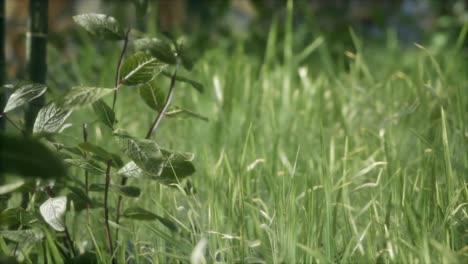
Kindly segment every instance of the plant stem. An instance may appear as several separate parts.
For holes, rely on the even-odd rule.
[[[152,125],[147,133],[145,139],[149,139],[156,130],[169,105],[172,99],[175,85],[175,81],[177,73],[178,67],[178,63],[171,78],[171,80],[169,92],[164,103],[163,107],[156,117]]]
[[[148,132],[145,138],[148,140],[157,128],[168,107],[170,103],[172,98],[175,85],[176,76],[179,64],[177,64],[174,72],[171,78],[171,82],[169,92],[164,103],[164,105],[162,109],[158,114],[156,118]],[[119,195],[118,199],[117,208],[116,220],[116,224],[119,224],[120,215],[122,204],[123,196]],[[127,179],[126,177],[123,177],[121,181],[122,186],[126,185]],[[116,240],[118,240],[118,228],[116,231]]]
[[[4,109],[5,103],[6,105],[6,92],[5,90],[2,86],[6,83],[6,66],[5,47],[5,0],[0,0],[0,109]],[[5,120],[1,119],[0,120],[0,131],[4,131],[5,127]]]
[[[89,180],[88,172],[89,171],[85,170],[85,192],[88,197],[89,195]],[[83,135],[83,139],[84,143],[86,143],[88,138],[87,127],[87,123],[83,123],[82,130]],[[86,204],[87,210],[87,220],[88,226],[90,223],[90,204],[88,203]],[[84,151],[83,156],[86,160],[87,156],[87,155]]]
[[[118,91],[120,84],[120,77],[121,69],[123,62],[124,55],[126,51],[128,43],[129,33],[130,33],[130,29],[128,29],[125,35],[124,43],[119,59],[117,66],[115,78],[114,90],[114,94],[112,106],[112,108],[113,112],[115,108],[115,104],[117,99]]]
[[[47,67],[46,60],[46,53],[48,26],[48,0],[29,0],[29,16],[27,38],[27,70],[28,78],[33,82],[45,84],[46,80]],[[40,108],[42,108],[45,102],[45,96],[41,95],[40,97],[30,103],[25,113],[25,130],[27,135],[31,135],[35,120]]]
[[[26,131],[24,131],[18,126],[9,118],[8,117],[6,113],[4,113],[0,115],[1,118],[2,116],[5,117],[6,120],[11,124],[21,133],[25,136],[26,135],[25,132]]]
[[[112,110],[114,111],[118,93],[118,91],[120,84],[120,78],[121,70],[123,63],[124,54],[125,54],[128,43],[129,33],[130,33],[130,29],[128,29],[125,36],[124,43],[119,59],[117,66],[115,78],[114,91],[114,95],[112,105]],[[122,201],[122,197],[123,196],[119,195],[118,200],[117,210],[116,221],[117,225],[119,223],[120,213],[120,209]],[[126,178],[122,178],[122,185],[126,185]],[[116,243],[118,240],[118,228],[116,231]]]
[[[110,181],[110,170],[112,161],[108,160],[107,162],[106,177],[105,185],[104,202],[105,226],[108,245],[108,249],[109,253],[112,258],[112,263],[116,263],[114,256],[113,244],[110,231],[109,220],[108,200],[108,196]]]

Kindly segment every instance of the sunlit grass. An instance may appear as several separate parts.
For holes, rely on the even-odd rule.
[[[186,107],[209,117],[210,121],[165,119],[153,139],[163,146],[196,153],[196,173],[190,180],[195,189],[193,195],[174,188],[162,187],[155,182],[131,179],[128,184],[143,188],[142,197],[125,200],[124,206],[135,204],[164,216],[177,224],[179,231],[174,234],[159,223],[123,221],[117,253],[119,259],[133,258],[140,264],[145,259],[162,262],[188,261],[197,243],[206,239],[207,245],[203,251],[208,262],[301,263],[321,262],[386,263],[463,263],[467,258],[467,214],[468,188],[466,181],[468,166],[468,110],[466,52],[450,47],[435,53],[422,43],[417,45],[386,44],[381,46],[369,45],[351,32],[355,46],[344,49],[337,59],[329,54],[326,38],[319,37],[303,50],[292,50],[293,35],[287,35],[283,46],[277,46],[276,28],[272,27],[264,56],[249,57],[241,44],[236,51],[229,53],[221,49],[210,50],[200,59],[191,76],[205,85],[205,94],[199,94],[185,84],[178,84],[174,104]],[[144,136],[155,113],[143,104],[135,90],[123,86],[117,104],[118,126],[137,136]],[[106,67],[117,55],[117,49],[97,61],[87,61],[88,68],[73,67],[80,82],[95,76],[100,85],[112,84],[113,67]],[[93,225],[87,230],[73,224],[72,235],[78,242],[88,241],[88,247],[94,248],[89,229],[93,233],[101,252],[105,254],[104,230]],[[110,131],[86,118],[85,111],[74,115],[75,122],[90,122],[90,141],[101,142],[100,138],[110,138]],[[69,129],[68,138],[80,142],[78,125]],[[102,212],[94,209],[92,215],[98,223],[103,221]],[[74,223],[87,221],[84,212],[68,222]],[[92,68],[103,67],[99,75],[93,75]],[[113,148],[112,140],[107,140],[104,147]],[[292,32],[287,23],[286,32]],[[162,81],[163,88],[169,83]]]

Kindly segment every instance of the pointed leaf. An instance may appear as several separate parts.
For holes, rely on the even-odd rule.
[[[85,170],[94,175],[104,175],[106,170],[102,168],[99,164],[92,160],[80,159],[65,159],[64,162],[68,164]]]
[[[145,83],[155,78],[167,65],[156,58],[144,52],[139,52],[127,58],[122,66],[121,73],[121,83],[128,85],[136,85]]]
[[[53,178],[60,178],[66,176],[66,169],[61,159],[52,151],[42,143],[36,139],[32,138],[16,137],[2,134],[0,137],[0,175],[6,173],[11,173],[26,177]]]
[[[67,186],[67,188],[71,190],[73,195],[74,194],[77,197],[83,202],[88,203],[86,204],[91,204],[93,203],[89,196],[87,195],[86,194],[84,190],[80,188],[73,186]]]
[[[192,162],[194,155],[190,153],[174,152],[170,150],[161,148],[161,151],[165,157],[165,161],[163,170],[160,176],[159,181],[165,184],[177,183],[184,178],[191,175],[195,172],[195,168]]]
[[[148,82],[139,86],[138,88],[140,96],[147,105],[154,110],[158,111],[159,113],[163,107],[165,100],[166,97],[164,91],[158,87],[158,86],[154,79],[153,81]]]
[[[110,16],[105,15],[101,14],[88,13],[74,16],[73,19],[76,23],[84,28],[92,35],[99,38],[111,40],[124,40],[125,36],[124,30],[116,19]]]
[[[65,216],[67,200],[66,196],[59,196],[61,197],[50,198],[43,203],[40,207],[40,212],[45,221],[54,229],[57,231],[65,231],[64,214]]]
[[[84,143],[79,143],[79,147],[81,150],[95,154],[98,159],[104,162],[107,162],[108,160],[112,160],[112,166],[118,168],[122,167],[124,165],[123,162],[119,156],[115,154],[111,153],[100,147],[88,142]]]
[[[178,75],[175,77],[176,81],[184,82],[189,84],[195,89],[199,92],[202,93],[204,92],[204,87],[201,83],[197,82],[185,77]],[[167,77],[172,78],[172,74],[166,71],[163,71],[163,75]]]
[[[98,117],[99,121],[101,122],[110,128],[113,129],[113,125],[115,124],[115,115],[113,110],[102,100],[98,100],[92,104],[92,107],[94,111]]]
[[[173,107],[173,108],[166,112],[164,116],[171,117],[190,118],[194,118],[202,120],[208,122],[209,120],[209,118],[207,117],[192,111],[178,107]]]
[[[58,104],[61,107],[65,109],[71,109],[81,107],[86,105],[91,104],[97,101],[101,98],[113,92],[115,89],[93,87],[81,86],[76,86],[71,89],[59,99]]]
[[[154,141],[146,139],[138,139],[132,137],[122,130],[116,130],[114,133],[122,150],[127,156],[131,159],[144,171],[155,175],[159,175],[163,168],[164,158],[158,146]]]
[[[54,133],[58,131],[71,113],[72,111],[64,109],[58,106],[55,102],[51,102],[40,110],[38,114],[34,124],[33,133],[37,134],[40,133]]]
[[[0,212],[0,226],[7,226],[18,225],[16,226],[22,225],[26,223],[28,223],[34,219],[34,217],[30,211],[26,211],[24,208],[20,207],[15,207],[17,208],[9,208],[4,210]]]
[[[138,187],[130,186],[126,186],[110,184],[109,187],[110,190],[127,197],[139,197],[141,192],[139,188]],[[93,192],[100,192],[105,191],[105,184],[91,184],[89,190]]]
[[[177,226],[171,221],[158,215],[148,211],[140,207],[130,207],[125,210],[123,214],[123,217],[130,219],[147,221],[158,220],[168,228],[172,231],[177,231]]]
[[[142,171],[133,161],[130,161],[117,172],[117,175],[124,177],[132,177],[139,178],[143,172]]]
[[[0,195],[3,195],[12,192],[16,190],[25,184],[25,182],[23,179],[19,179],[15,181],[15,182],[2,185],[0,185]]]
[[[137,50],[145,51],[149,51],[153,56],[164,62],[172,65],[176,63],[176,57],[169,44],[161,39],[153,38],[142,38],[134,41],[134,45]]]
[[[191,71],[194,65],[193,60],[186,50],[184,49],[179,49],[178,51],[178,55],[180,58],[185,69]]]
[[[19,107],[31,101],[45,93],[47,86],[43,84],[40,84],[27,81],[19,81],[15,86],[15,90],[8,100],[3,112],[6,113]]]
[[[25,243],[32,242],[32,243],[41,241],[44,236],[43,232],[39,230],[31,229],[28,229],[24,230],[4,230],[0,231],[0,235],[10,240],[20,243]]]

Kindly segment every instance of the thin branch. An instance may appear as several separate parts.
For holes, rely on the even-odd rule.
[[[22,133],[23,136],[27,136],[26,135],[25,131],[24,131],[18,126],[9,118],[8,117],[6,113],[2,113],[0,116],[1,118],[2,116],[5,117],[6,120],[11,124],[21,133]]]
[[[124,43],[119,59],[117,66],[115,78],[114,90],[114,94],[112,106],[112,110],[114,111],[117,98],[118,91],[120,83],[120,75],[123,62],[124,55],[126,51],[129,37],[130,29],[128,29],[125,35]]]
[[[146,139],[149,139],[154,132],[157,128],[168,107],[170,103],[172,98],[175,85],[176,76],[179,65],[179,63],[177,63],[176,68],[171,78],[171,82],[169,92],[164,103],[164,105],[162,109],[158,114],[156,118],[146,136]],[[117,208],[116,220],[116,224],[119,224],[121,210],[123,197],[122,195],[119,195],[118,199]],[[121,181],[122,186],[126,185],[127,179],[127,177],[123,177]],[[116,233],[116,241],[118,238],[118,233],[119,233],[117,228]]]
[[[110,231],[109,220],[108,200],[108,196],[110,181],[110,171],[112,160],[108,160],[107,162],[106,177],[105,185],[104,202],[105,226],[108,245],[108,250],[111,257],[112,255],[112,263],[116,263],[114,256],[113,244]]]
[[[168,107],[172,99],[174,90],[177,73],[177,72],[179,65],[178,63],[171,78],[171,80],[169,92],[164,103],[163,107],[156,117],[145,138],[149,139],[156,130],[157,129],[162,118],[167,110]]]

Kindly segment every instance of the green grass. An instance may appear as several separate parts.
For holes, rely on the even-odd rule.
[[[390,34],[387,42],[379,46],[367,43],[351,32],[355,45],[336,57],[330,55],[326,38],[319,37],[309,47],[293,48],[294,38],[290,25],[286,22],[286,38],[279,39],[276,26],[272,27],[264,54],[252,58],[241,44],[230,54],[221,48],[207,51],[196,66],[191,76],[205,85],[206,92],[200,95],[184,84],[177,84],[174,104],[185,106],[209,117],[211,121],[165,119],[153,139],[163,146],[196,153],[196,173],[190,180],[196,190],[195,194],[188,194],[173,188],[159,186],[156,182],[131,179],[128,184],[143,188],[142,197],[125,200],[124,206],[138,205],[175,221],[180,231],[173,233],[157,222],[137,222],[123,221],[117,252],[118,259],[133,258],[139,264],[148,259],[156,263],[187,262],[198,241],[207,239],[206,256],[207,262],[290,263],[464,263],[468,258],[468,214],[467,210],[468,190],[466,179],[468,171],[468,85],[466,52],[449,45],[437,50],[422,46],[402,45],[393,41]],[[109,87],[113,84],[114,64],[118,55],[118,47],[106,50],[107,55],[100,56],[94,52],[91,43],[72,65],[75,84],[95,84]],[[124,86],[117,102],[118,127],[126,129],[133,135],[144,137],[155,113],[145,106],[134,90]],[[68,214],[67,219],[72,237],[79,243],[87,241],[89,248],[106,258],[102,210],[92,210],[94,225],[85,229],[86,212]],[[90,123],[90,140],[112,149],[111,132],[97,123]],[[80,142],[80,122],[89,121],[84,110],[72,117],[75,123],[62,139],[71,145]],[[111,194],[111,205],[115,207],[116,196]],[[64,74],[57,68],[54,77]],[[105,178],[92,180],[103,184]],[[162,81],[163,87],[168,87],[168,82]]]

